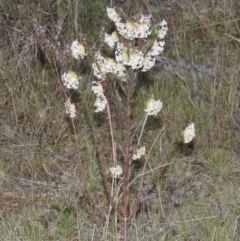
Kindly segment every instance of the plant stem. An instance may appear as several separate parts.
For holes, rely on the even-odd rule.
[[[126,144],[125,161],[124,166],[123,181],[123,185],[124,205],[124,210],[123,214],[124,224],[124,237],[126,241],[128,238],[128,226],[129,206],[129,191],[130,171],[130,167],[131,157],[130,153],[131,133],[131,116],[130,118],[131,112],[131,103],[129,95],[127,98],[127,110],[126,117],[127,121],[126,140]]]

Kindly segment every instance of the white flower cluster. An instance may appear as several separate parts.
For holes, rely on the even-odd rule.
[[[118,36],[117,38],[114,31],[115,40],[114,41],[112,35],[105,35],[105,40],[110,47],[114,47],[117,42],[117,49],[115,54],[117,63],[120,62],[124,65],[130,66],[133,70],[142,68],[141,71],[145,72],[152,68],[155,64],[155,57],[160,54],[161,54],[164,49],[165,42],[163,39],[168,31],[167,22],[164,20],[158,24],[158,33],[157,37],[151,45],[147,53],[143,54],[140,50],[131,48],[119,42]],[[116,9],[107,7],[108,17],[115,22],[116,29],[122,37],[129,40],[133,40],[137,38],[144,39],[148,38],[152,31],[151,28],[151,14],[142,14],[137,22],[134,22],[122,19],[118,14]],[[151,43],[146,41],[147,45]]]
[[[162,53],[164,49],[165,43],[165,41],[161,39],[160,40],[156,40],[154,41],[152,46],[150,50],[149,49],[149,54],[152,56],[156,56]]]
[[[95,55],[96,62],[92,64],[93,75],[98,79],[104,81],[108,73],[112,73],[120,77],[122,81],[126,81],[126,70],[125,66],[127,66],[134,70],[140,69],[144,72],[152,68],[155,64],[155,57],[160,54],[161,54],[164,49],[165,43],[164,38],[168,30],[167,23],[165,20],[158,24],[158,32],[154,41],[148,41],[146,40],[152,32],[151,25],[151,14],[141,14],[137,21],[135,22],[123,19],[119,16],[116,8],[107,7],[108,18],[115,22],[116,29],[121,36],[128,40],[141,39],[141,45],[146,47],[135,47],[136,45],[126,41],[120,44],[118,35],[116,31],[109,35],[105,33],[105,42],[113,49],[116,45],[115,60],[107,57],[103,57],[99,51]],[[93,81],[92,89],[97,96],[97,98],[94,104],[97,107],[96,112],[104,110],[108,101],[103,93],[101,82]],[[159,100],[150,100],[145,112],[149,115],[156,115],[162,108],[162,102]]]
[[[194,123],[190,123],[192,124],[189,124],[183,127],[182,129],[183,143],[186,143],[184,144],[191,142],[195,136],[195,128]]]
[[[100,82],[94,81],[93,80],[92,86],[92,90],[97,97],[95,103],[94,102],[94,107],[97,107],[95,111],[96,112],[100,112],[104,110],[106,108],[107,102],[106,96],[104,95],[104,91],[102,86]]]
[[[105,58],[99,53],[101,52],[97,52],[95,55],[96,59],[96,63],[93,63],[92,65],[93,73],[95,77],[101,80],[105,80],[106,76],[107,73],[111,73],[115,74],[119,77],[120,77],[122,81],[126,81],[126,69],[123,64],[115,62],[113,59],[109,58]]]
[[[168,30],[167,23],[164,19],[162,22],[158,24],[160,27],[159,33],[158,34],[158,38],[163,39],[165,36]]]
[[[141,158],[144,154],[145,156],[145,146],[144,146],[140,148],[138,148],[136,149],[132,157],[133,161],[134,160]]]
[[[128,49],[128,48],[124,46],[124,44],[118,42],[117,47],[115,54],[116,61],[121,63],[124,65],[130,66],[133,69],[138,69],[142,67],[144,62],[144,57],[142,52],[132,48]]]
[[[71,118],[77,117],[76,116],[76,110],[75,105],[71,103],[70,99],[67,99],[66,103],[65,101],[65,108],[66,112],[70,117]]]
[[[98,98],[98,95],[94,103],[94,107],[97,107],[95,111],[95,112],[99,112],[103,111],[106,107],[107,103],[107,100],[105,96],[99,96]]]
[[[125,22],[118,21],[120,22],[115,22],[117,30],[121,36],[129,40],[132,40],[136,38],[147,38],[150,33],[151,33],[150,26],[150,22],[144,22],[146,21],[134,23],[134,22],[129,21]]]
[[[156,115],[161,111],[162,107],[162,105],[163,105],[161,101],[159,100],[150,99],[147,104],[147,108],[143,110],[146,112],[148,116],[151,115]]]
[[[112,49],[115,45],[119,40],[118,35],[116,31],[115,31],[110,35],[109,35],[105,33],[105,38],[104,40]]]
[[[76,73],[72,71],[68,71],[68,73],[64,73],[61,77],[63,84],[67,89],[77,89],[79,85],[79,79],[81,79],[81,77],[78,77]]]
[[[145,72],[152,68],[155,64],[155,58],[150,54],[148,52],[144,59],[143,63],[143,67],[141,71],[144,72]]]
[[[165,43],[165,41],[161,39],[159,40],[155,39],[150,49],[147,53],[144,59],[142,72],[145,72],[152,68],[155,64],[155,57],[163,52]]]
[[[151,31],[150,29],[151,25],[150,26],[151,15],[144,15],[142,14],[139,21],[138,22],[124,21],[125,20],[121,21],[122,20],[118,15],[115,8],[111,8],[107,7],[108,17],[115,22],[116,27],[120,35],[125,38],[129,40],[132,40],[136,38],[147,38]]]
[[[79,57],[82,59],[87,55],[85,51],[85,48],[83,44],[81,44],[76,40],[74,41],[73,42],[71,46],[71,52],[73,57],[77,59],[79,59]]]
[[[123,171],[122,167],[119,165],[115,166],[117,167],[111,167],[110,169],[111,175],[112,173],[113,178],[120,178],[120,175],[122,175]]]
[[[92,86],[92,90],[96,96],[99,96],[104,95],[104,91],[102,86],[100,82],[94,81],[93,80]]]
[[[121,19],[118,15],[115,8],[113,8],[107,7],[107,10],[108,16],[112,21],[116,22],[120,22],[121,20]]]

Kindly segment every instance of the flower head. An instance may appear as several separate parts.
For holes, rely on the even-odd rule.
[[[122,167],[119,165],[115,166],[117,167],[111,167],[110,169],[111,175],[112,173],[113,178],[119,178],[120,176],[121,174],[122,176],[123,171]]]
[[[93,92],[94,92],[95,95],[100,96],[104,95],[104,93],[103,95],[104,91],[101,83],[96,81],[93,81],[92,83],[92,87],[91,87]]]
[[[143,66],[144,58],[143,53],[134,48],[129,48],[129,49],[124,46],[124,44],[120,43],[117,44],[117,49],[115,53],[115,57],[117,62],[121,62],[123,65],[127,65],[131,67],[133,69],[138,69],[142,67]]]
[[[63,84],[67,89],[77,89],[79,85],[79,81],[80,77],[78,77],[76,73],[72,71],[68,71],[68,73],[64,73],[61,77]]]
[[[160,40],[156,40],[154,41],[152,46],[149,52],[152,56],[156,56],[162,53],[164,49],[165,41],[161,39]]]
[[[150,54],[148,52],[144,59],[143,64],[143,69],[140,71],[145,72],[152,68],[155,64],[155,58]]]
[[[104,40],[112,49],[115,45],[119,40],[118,36],[116,31],[115,31],[110,35],[109,35],[105,33],[105,38]]]
[[[71,52],[73,57],[77,59],[79,59],[79,57],[82,59],[87,55],[85,51],[85,48],[83,44],[81,44],[76,40],[74,41],[73,42],[71,46]]]
[[[112,21],[117,22],[121,21],[121,19],[118,15],[115,8],[113,8],[107,7],[107,10],[108,16]]]
[[[152,98],[148,101],[147,106],[147,107],[148,108],[144,109],[148,116],[151,115],[156,115],[161,111],[162,107],[162,102],[159,100],[155,100]]]
[[[129,40],[133,40],[135,38],[147,38],[150,33],[151,33],[150,29],[150,25],[149,23],[144,21],[135,23],[131,21],[122,22],[124,21],[120,22],[116,22],[116,27],[120,35],[125,38]]]
[[[92,66],[94,76],[98,78],[98,79],[105,80],[106,76],[106,74],[110,72],[113,73],[114,73],[116,65],[116,63],[113,59],[106,57],[108,58],[105,58],[101,55],[99,51],[95,54],[96,62],[98,63],[93,63]]]
[[[132,157],[133,161],[134,160],[141,158],[145,153],[145,146],[141,147],[140,147],[136,149]]]
[[[195,128],[194,123],[192,123],[187,125],[183,127],[182,128],[182,133],[181,133],[183,137],[183,143],[188,143],[192,141],[195,136]]]
[[[107,103],[107,100],[105,96],[104,95],[100,96],[101,95],[97,96],[96,101],[95,99],[94,107],[97,107],[95,111],[95,112],[99,112],[103,111],[106,107]]]
[[[94,106],[98,108],[94,111],[97,112],[99,112],[104,110],[106,108],[107,102],[106,96],[104,95],[104,91],[102,86],[100,82],[94,81],[93,80],[92,86],[92,90],[97,97],[95,101]]]
[[[71,118],[77,117],[76,116],[76,110],[75,105],[71,103],[70,99],[67,99],[66,103],[65,101],[65,106],[66,112],[70,117]]]
[[[160,39],[164,38],[168,30],[167,23],[164,19],[163,21],[159,23],[160,29],[158,35],[158,36]]]
[[[104,65],[102,64],[98,64],[98,65],[95,63],[93,63],[92,66],[93,71],[93,75],[97,78],[101,80],[104,80],[106,77],[106,72],[104,68]]]
[[[115,65],[114,74],[115,74],[123,80],[121,81],[126,81],[126,69],[122,63],[116,63]]]
[[[116,27],[117,30],[120,35],[125,38],[131,40],[135,39],[134,38],[133,36],[129,37],[131,36],[128,36],[127,31],[128,33],[127,27],[125,21],[120,21],[115,23]]]
[[[135,38],[147,38],[148,36],[151,32],[150,27],[151,27],[150,23],[151,19],[151,15],[141,15],[140,20],[136,22],[131,22],[133,21],[127,20],[117,21],[115,24],[118,31],[121,36],[129,40],[133,40]]]
[[[140,51],[132,49],[130,49],[128,65],[133,69],[138,69],[142,67],[143,66],[144,56],[143,58],[143,53]]]
[[[95,57],[98,64],[103,63],[104,63],[105,59],[101,54],[100,51],[98,51],[95,53]]]
[[[129,21],[127,21],[123,26],[123,27],[121,30],[119,27],[119,32],[123,37],[127,39],[132,40],[135,38],[135,24],[133,22]]]
[[[134,36],[137,38],[147,38],[150,33],[151,33],[150,28],[150,24],[146,22],[139,22],[141,23],[136,23],[135,26],[135,32]]]
[[[124,65],[128,65],[129,59],[128,50],[124,45],[123,43],[119,43],[118,41],[117,45],[117,49],[115,53],[115,57],[117,62],[121,62]]]
[[[106,69],[107,74],[108,73],[113,73],[114,72],[116,63],[115,62],[112,58],[109,58],[107,57],[104,62],[104,65]]]

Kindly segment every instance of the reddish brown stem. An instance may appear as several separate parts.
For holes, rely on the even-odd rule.
[[[123,218],[124,222],[124,236],[125,240],[128,240],[128,226],[129,208],[129,200],[130,196],[129,189],[129,184],[131,175],[130,174],[130,169],[131,157],[130,153],[131,133],[131,121],[130,117],[131,111],[130,99],[128,96],[127,101],[127,121],[126,140],[126,147],[125,158],[124,169],[123,178],[124,176],[123,186],[124,206]]]

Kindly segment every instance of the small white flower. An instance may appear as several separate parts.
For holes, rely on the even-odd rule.
[[[115,31],[110,35],[109,35],[105,33],[105,38],[104,40],[112,49],[115,45],[119,40],[118,36],[116,31]]]
[[[97,97],[95,101],[94,106],[98,108],[95,111],[95,112],[99,112],[104,110],[105,109],[107,104],[107,100],[104,94],[104,91],[102,86],[100,82],[94,81],[93,80],[92,86],[92,90]]]
[[[75,105],[70,102],[70,99],[68,99],[65,103],[65,108],[66,112],[70,117],[71,118],[77,117],[76,116],[76,110]]]
[[[159,100],[155,100],[151,98],[148,102],[147,104],[147,108],[143,110],[147,113],[148,117],[150,115],[156,115],[161,111],[163,103],[162,105],[162,102]]]
[[[112,173],[113,178],[120,178],[121,174],[122,176],[123,171],[122,167],[119,165],[116,166],[118,167],[111,167],[110,169],[111,175]]]
[[[135,31],[135,24],[133,22],[129,21],[128,20],[125,24],[124,28],[124,32],[122,36],[130,40],[134,39]]]
[[[135,26],[133,22],[129,21],[125,22],[127,23],[120,22],[116,22],[116,27],[120,35],[125,38],[129,40],[133,40],[135,37]]]
[[[101,55],[100,51],[98,51],[95,53],[95,57],[98,64],[103,63],[105,62],[105,58]]]
[[[148,36],[151,32],[149,29],[150,29],[150,24],[149,24],[145,22],[139,22],[141,23],[137,23],[135,24],[135,28],[134,37],[137,38],[147,38]]]
[[[122,43],[118,43],[117,45],[117,49],[115,53],[115,57],[117,62],[121,62],[123,65],[127,65],[131,67],[133,69],[138,69],[142,67],[143,65],[144,57],[142,52],[135,49],[127,49]]]
[[[103,111],[106,107],[107,103],[107,100],[105,96],[103,95],[98,95],[95,101],[94,106],[95,107],[97,107],[95,111],[95,112],[99,112]]]
[[[80,77],[78,77],[76,73],[72,71],[68,71],[68,73],[64,73],[61,77],[63,84],[67,89],[77,89],[79,85],[79,81]]]
[[[144,154],[145,156],[145,146],[144,146],[140,148],[138,148],[136,149],[132,157],[133,161],[134,160],[141,158]]]
[[[115,66],[116,64],[114,60],[110,58],[106,58],[104,64],[105,70],[106,68],[106,73],[110,73],[108,72],[113,73],[114,72]]]
[[[116,8],[113,8],[107,7],[107,10],[108,16],[112,21],[117,22],[121,21],[121,19],[118,15],[115,9]]]
[[[126,81],[126,69],[122,63],[116,63],[115,65],[114,74],[115,74],[123,80],[121,81]]]
[[[82,59],[87,55],[85,51],[85,48],[83,44],[81,44],[76,40],[74,41],[73,42],[71,46],[71,52],[73,57],[77,59],[79,59],[79,57]]]
[[[106,57],[105,59],[98,51],[95,55],[97,62],[98,63],[93,63],[92,66],[94,76],[98,78],[98,79],[105,80],[107,72],[108,73],[113,73],[117,75],[122,78],[125,78],[126,73],[125,68],[122,64],[115,62],[114,59]],[[118,61],[122,60],[124,55],[121,54],[123,53],[116,51],[119,53],[115,56],[119,55],[118,56],[116,59],[120,60]]]
[[[123,43],[118,42],[117,45],[117,49],[115,53],[115,58],[117,62],[121,62],[124,65],[128,65],[129,57],[127,46],[126,48]]]
[[[105,80],[106,76],[105,70],[104,69],[104,65],[102,64],[98,64],[98,67],[96,63],[93,63],[92,66],[93,71],[93,75],[97,78],[101,80]]]
[[[120,35],[129,40],[133,40],[135,38],[147,38],[150,33],[151,33],[150,28],[150,18],[147,18],[141,17],[139,22],[125,21],[127,22],[116,22],[116,27]]]
[[[149,52],[152,56],[156,56],[160,54],[161,54],[164,49],[165,41],[161,39],[159,41],[155,40],[153,43],[153,44]]]
[[[105,58],[101,55],[99,51],[95,54],[96,62],[98,63],[93,63],[92,66],[94,76],[98,78],[98,79],[105,80],[106,76],[107,73],[112,72],[114,71],[115,65],[115,61],[113,59],[109,58]]]
[[[160,28],[158,36],[160,39],[164,38],[168,30],[167,23],[164,19],[161,23],[159,23]]]
[[[143,69],[140,71],[145,72],[152,68],[155,64],[155,58],[148,53],[145,57],[143,63]]]
[[[115,53],[115,57],[117,62],[120,62],[125,65],[128,65],[129,61],[129,56],[127,50],[128,49],[126,49],[119,51],[118,49]]]
[[[189,124],[183,127],[182,129],[183,143],[188,143],[192,141],[195,136],[195,128],[194,123],[190,123],[192,124]]]
[[[100,96],[104,95],[104,93],[103,95],[104,91],[101,83],[96,81],[93,81],[92,83],[92,87],[91,88],[95,95]]]
[[[138,69],[142,67],[143,66],[144,56],[143,58],[143,53],[141,51],[130,49],[129,54],[129,60],[127,65],[128,65],[133,69]]]

